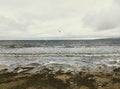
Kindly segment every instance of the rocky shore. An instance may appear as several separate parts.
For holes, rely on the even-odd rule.
[[[74,67],[66,65],[67,66],[63,65],[45,66],[41,66],[36,63],[33,63],[33,64],[26,66],[22,67],[24,66],[15,67],[12,71],[10,71],[7,69],[1,69],[0,72],[0,89],[120,89],[120,67],[104,68],[100,68],[100,67],[96,69],[83,68],[79,68],[76,70],[75,71]],[[38,66],[40,67],[37,67]]]

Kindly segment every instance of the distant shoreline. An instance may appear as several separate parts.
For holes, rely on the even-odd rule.
[[[50,57],[48,56],[53,57],[90,57],[95,56],[100,57],[98,56],[109,57],[107,56],[112,57],[114,56],[119,57],[120,55],[120,53],[0,53],[0,57],[5,57],[9,56],[7,57],[11,56],[9,57],[14,56],[12,57],[17,56],[18,58],[18,56],[22,57],[27,56],[35,56],[38,57],[36,56],[43,57]]]

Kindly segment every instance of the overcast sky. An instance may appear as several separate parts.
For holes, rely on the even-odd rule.
[[[120,0],[0,0],[0,40],[4,40],[11,39],[15,40],[26,39],[54,39],[86,39],[111,38],[120,37]]]

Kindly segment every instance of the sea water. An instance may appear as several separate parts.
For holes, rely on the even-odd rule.
[[[105,66],[112,67],[116,66],[119,67],[120,65],[120,56],[109,56],[113,54],[120,54],[120,39],[103,39],[99,40],[8,40],[0,41],[0,54],[6,53],[7,54],[17,53],[18,54],[20,53],[25,54],[29,54],[32,56],[25,55],[26,56],[0,56],[0,69],[5,68],[3,67],[10,68],[10,66],[23,66],[28,65],[34,63],[38,63],[38,64],[46,66],[51,65],[68,65],[74,67],[86,67],[84,66],[91,67]],[[82,56],[59,56],[57,55],[62,53],[63,54],[73,54],[77,53],[81,55],[82,54],[86,54]],[[38,53],[43,54],[41,53],[48,54],[54,54],[54,56],[33,56],[31,54],[40,54]],[[92,55],[86,56],[85,55],[88,54],[99,54],[99,56]],[[101,54],[110,54],[110,55],[106,56],[100,55]]]

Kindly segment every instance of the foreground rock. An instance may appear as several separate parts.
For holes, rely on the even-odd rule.
[[[54,71],[48,68],[45,68],[45,67],[39,71],[31,73],[32,72],[27,72],[30,71],[34,68],[30,67],[24,67],[26,68],[20,67],[18,67],[20,68],[16,68],[14,72],[8,72],[7,69],[4,69],[0,71],[0,89],[120,89],[120,68],[115,68],[111,73],[97,72],[81,71],[73,73],[74,72],[68,71],[65,72],[61,70]]]

